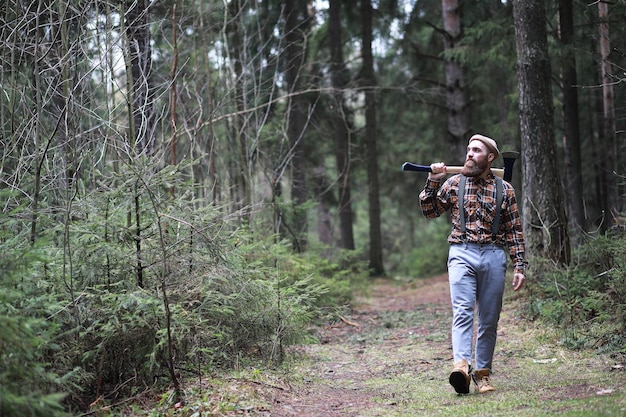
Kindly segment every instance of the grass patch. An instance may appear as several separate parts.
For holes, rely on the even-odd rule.
[[[413,344],[409,351],[400,349],[396,352],[403,363],[397,367],[408,371],[389,375],[381,375],[368,381],[367,386],[375,395],[375,401],[382,407],[360,414],[366,416],[380,416],[383,408],[386,416],[438,415],[471,416],[510,416],[514,415],[535,416],[557,415],[576,416],[623,416],[626,411],[626,397],[622,388],[626,380],[626,374],[622,371],[611,371],[611,363],[615,362],[607,355],[599,355],[590,350],[572,351],[563,348],[549,329],[527,323],[519,326],[516,317],[518,309],[514,308],[503,315],[505,333],[500,335],[495,357],[493,382],[498,391],[485,395],[476,394],[473,387],[471,395],[457,396],[447,384],[450,360],[439,360],[443,346],[430,343],[427,337],[423,342]],[[372,355],[384,355],[384,363],[393,362],[390,350],[371,347]]]

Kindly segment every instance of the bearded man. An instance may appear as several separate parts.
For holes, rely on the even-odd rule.
[[[491,382],[492,364],[505,285],[507,265],[506,249],[513,263],[513,290],[520,290],[525,280],[525,259],[522,227],[514,190],[511,184],[495,177],[491,171],[491,164],[500,155],[496,141],[488,137],[477,134],[471,137],[468,144],[465,163],[462,172],[443,181],[447,173],[445,163],[433,163],[426,185],[419,196],[422,213],[429,218],[436,218],[451,209],[452,231],[448,238],[450,246],[448,260],[449,283],[453,317],[451,334],[454,360],[453,368],[448,381],[459,395],[470,393],[471,379],[475,381],[479,393],[486,393],[495,390]],[[478,322],[474,356],[473,351],[474,316],[476,308]]]

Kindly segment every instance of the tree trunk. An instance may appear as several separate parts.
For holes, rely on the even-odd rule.
[[[464,161],[466,146],[466,140],[470,131],[471,118],[469,108],[469,96],[462,65],[457,60],[453,58],[451,53],[456,48],[462,37],[462,25],[461,14],[462,8],[460,0],[442,0],[444,32],[444,59],[446,82],[446,102],[448,114],[448,139],[450,151],[451,161]]]
[[[173,55],[172,66],[170,74],[170,80],[171,84],[170,91],[170,122],[172,131],[170,141],[170,165],[176,165],[177,161],[177,108],[177,99],[178,101],[177,86],[178,58],[178,51],[177,34],[178,30],[177,11],[177,2],[175,1],[172,7],[172,43]],[[174,197],[175,191],[173,184],[170,188],[170,194]]]
[[[290,94],[288,107],[287,132],[292,150],[291,169],[291,192],[293,212],[293,219],[291,230],[294,235],[294,248],[299,252],[305,251],[307,246],[307,215],[305,205],[307,197],[305,169],[304,146],[305,115],[303,110],[304,105],[302,96],[298,94],[300,87],[301,71],[303,67],[304,55],[304,40],[302,29],[298,23],[298,11],[296,5],[296,0],[285,0],[283,9],[285,25],[284,33],[286,42],[284,54],[285,62],[287,87]]]
[[[333,96],[332,121],[335,139],[335,151],[337,171],[337,183],[339,207],[339,215],[341,235],[340,247],[351,250],[355,248],[353,230],[353,220],[350,171],[350,133],[348,129],[349,121],[349,111],[345,105],[344,95],[343,91],[346,86],[346,72],[343,54],[343,49],[341,21],[341,0],[331,0],[330,3],[328,28],[329,32],[329,41],[331,53],[331,62],[330,66],[332,87],[334,91]]]
[[[576,61],[573,42],[574,30],[573,8],[572,0],[559,0],[559,30],[560,41],[563,48],[562,69],[563,108],[564,130],[563,142],[565,169],[565,186],[568,211],[569,233],[574,241],[578,241],[585,229],[585,221],[582,191],[582,176],[578,103]]]
[[[213,127],[213,123],[208,116],[206,127],[202,127],[197,138],[200,140],[199,152],[204,155],[202,162],[197,168],[199,173],[198,180],[202,185],[199,189],[203,198],[207,201],[211,201],[214,206],[219,206],[221,189],[220,184],[220,179],[217,174],[216,163],[215,136]],[[213,69],[208,54],[199,54],[198,68],[194,71],[206,80],[206,91],[200,101],[204,103],[202,107],[206,108],[206,115],[211,115],[213,112],[212,80],[213,74]],[[204,2],[199,2],[199,25],[200,41],[204,48],[208,48],[211,43],[205,19],[205,6]],[[203,112],[196,124],[201,125]]]
[[[522,142],[523,178],[523,226],[528,255],[544,257],[560,264],[568,264],[570,260],[570,246],[563,200],[563,191],[559,177],[554,129],[550,63],[548,54],[545,10],[543,0],[515,0],[513,4],[516,40],[518,77],[520,100],[519,105]]]
[[[234,77],[233,94],[237,113],[233,119],[232,131],[239,150],[238,156],[231,165],[233,178],[235,178],[236,188],[234,192],[234,207],[235,211],[243,210],[243,219],[248,224],[250,220],[250,209],[252,202],[250,170],[250,164],[251,158],[246,140],[245,93],[246,76],[244,72],[244,62],[245,56],[243,40],[244,39],[242,19],[244,6],[240,0],[231,1],[229,6],[230,14],[229,30],[231,37],[231,47],[233,54]]]
[[[326,170],[323,164],[315,168],[311,177],[313,191],[317,197],[317,228],[319,241],[329,247],[328,253],[332,254],[332,247],[334,243],[334,235],[330,207],[336,206],[337,202],[333,194],[328,191],[332,188],[326,176]]]
[[[620,192],[618,189],[616,173],[617,171],[618,149],[616,143],[616,133],[615,110],[612,68],[610,57],[611,48],[609,34],[609,27],[608,4],[605,0],[598,1],[598,12],[600,23],[599,31],[600,39],[601,67],[601,75],[603,99],[603,135],[604,143],[601,147],[606,150],[603,153],[603,164],[604,172],[606,201],[603,201],[603,209],[605,217],[603,224],[608,228],[615,224],[620,208],[618,204]]]
[[[603,101],[601,89],[590,89],[587,91],[590,101],[589,108],[592,109],[593,119],[593,123],[589,123],[589,130],[588,135],[592,139],[591,154],[591,162],[593,167],[594,177],[595,193],[592,199],[595,199],[593,206],[594,208],[593,225],[598,227],[600,231],[604,232],[607,228],[605,220],[607,203],[607,195],[606,182],[607,174],[604,162],[605,157],[604,152],[601,148],[605,142],[604,137],[605,133],[603,127],[604,120],[603,113]],[[598,70],[594,61],[593,83],[590,85],[601,85],[601,74]],[[597,41],[593,39],[594,45],[589,49],[594,52],[597,52]]]
[[[58,36],[58,58],[59,79],[54,100],[57,104],[57,113],[60,120],[63,120],[59,127],[59,135],[60,143],[64,150],[65,158],[65,190],[70,194],[73,187],[77,169],[77,165],[75,153],[75,137],[81,136],[75,131],[77,126],[81,126],[76,121],[73,91],[73,81],[70,77],[70,73],[71,69],[76,67],[74,55],[70,48],[68,21],[71,13],[69,4],[60,0],[57,4],[57,12],[59,17]]]
[[[384,275],[382,242],[382,236],[380,219],[381,213],[379,197],[379,188],[377,150],[377,113],[375,88],[376,82],[374,75],[372,48],[372,27],[373,13],[371,0],[361,0],[362,33],[362,53],[363,57],[362,80],[363,84],[366,88],[365,99],[365,133],[367,176],[368,180],[369,224],[370,253],[369,268],[371,276],[379,276]]]
[[[127,66],[130,70],[127,74],[128,89],[132,97],[129,101],[130,136],[131,142],[138,153],[152,154],[154,146],[154,93],[151,81],[151,73],[152,65],[151,61],[152,51],[150,39],[148,12],[148,5],[146,0],[126,0],[125,7],[125,24],[127,44]]]
[[[142,247],[142,239],[141,208],[138,184],[138,180],[134,186],[133,190],[134,200],[135,228],[135,234],[134,238],[135,242],[136,270],[137,286],[140,288],[144,288],[144,267]]]

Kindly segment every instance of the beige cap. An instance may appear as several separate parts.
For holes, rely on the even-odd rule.
[[[497,159],[500,154],[496,141],[490,138],[483,135],[477,134],[475,134],[470,138],[468,143],[474,140],[476,140],[480,141],[484,144],[486,145],[490,152],[494,153]]]

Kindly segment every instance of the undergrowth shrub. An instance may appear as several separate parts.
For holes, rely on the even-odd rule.
[[[72,387],[73,372],[69,371],[63,375],[54,371],[53,356],[59,352],[58,339],[58,328],[53,321],[47,320],[47,312],[59,306],[53,295],[38,292],[37,279],[29,272],[42,258],[38,250],[24,245],[27,240],[24,235],[18,234],[8,237],[8,230],[3,223],[0,227],[0,270],[2,274],[0,293],[0,416],[6,417],[37,416],[66,416],[62,403],[66,391]]]
[[[545,261],[537,260],[532,268],[532,278],[529,282],[529,290],[530,296],[529,311],[532,317],[539,318],[552,325],[557,325],[561,332],[563,342],[570,348],[597,348],[602,350],[626,352],[626,232],[618,230],[604,236],[597,237],[580,246],[573,251],[574,261],[570,267],[557,267]]]
[[[3,214],[1,228],[2,269],[11,275],[0,283],[0,330],[12,336],[0,338],[0,355],[6,365],[0,371],[0,407],[19,409],[19,403],[47,410],[45,414],[28,411],[9,415],[53,415],[64,410],[96,410],[145,390],[159,382],[169,383],[182,375],[195,376],[219,367],[238,367],[255,360],[278,365],[284,359],[286,345],[310,340],[309,327],[318,320],[324,320],[349,304],[352,292],[366,277],[366,269],[357,253],[338,251],[324,258],[317,253],[295,254],[288,244],[260,231],[253,233],[230,225],[219,208],[209,207],[187,195],[171,198],[171,184],[184,191],[192,185],[178,182],[174,167],[155,172],[148,164],[118,175],[112,188],[76,194],[66,212],[47,217],[37,236],[39,259],[28,245],[28,222],[23,222],[19,207],[12,215]]]

